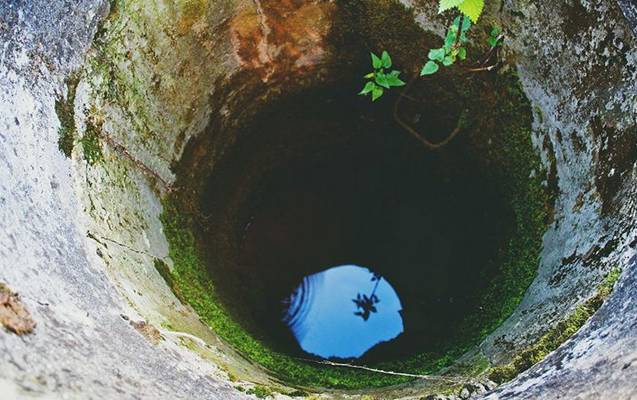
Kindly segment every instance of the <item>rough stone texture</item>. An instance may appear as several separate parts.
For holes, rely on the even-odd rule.
[[[86,214],[86,228],[95,244],[106,272],[132,307],[151,324],[161,327],[160,333],[167,337],[195,337],[189,348],[229,372],[233,377],[287,390],[261,370],[233,351],[202,323],[190,307],[182,304],[163,281],[155,266],[157,259],[172,266],[159,217],[162,209],[160,199],[171,187],[175,178],[172,168],[178,162],[190,140],[205,130],[208,124],[231,125],[255,107],[263,103],[269,92],[279,91],[286,82],[310,74],[314,75],[326,52],[320,45],[328,27],[325,22],[332,3],[320,1],[300,4],[283,1],[276,6],[262,8],[259,2],[226,0],[217,2],[195,1],[175,4],[161,1],[151,8],[144,0],[120,3],[104,22],[103,31],[88,54],[74,104],[78,134],[85,134],[89,122],[99,127],[103,159],[93,165],[78,161],[74,166],[75,192]],[[231,134],[218,127],[214,132],[212,142],[200,163],[213,163],[235,139]],[[82,146],[76,146],[74,159],[82,159]],[[198,162],[195,154],[193,170]]]
[[[0,280],[19,293],[38,324],[34,334],[21,337],[1,329],[0,334],[0,398],[133,399],[188,398],[228,399],[246,397],[230,387],[216,367],[169,340],[154,347],[119,315],[136,315],[107,277],[95,252],[95,245],[87,240],[81,205],[74,195],[73,165],[57,148],[59,122],[54,110],[54,100],[59,93],[65,73],[78,67],[96,29],[97,20],[106,10],[103,2],[88,0],[59,2],[39,1],[5,1],[0,4],[0,186]]]
[[[114,17],[102,52],[91,50],[75,104],[78,132],[84,132],[88,121],[99,121],[104,136],[128,149],[128,158],[112,146],[103,146],[104,161],[92,167],[77,153],[68,161],[57,148],[59,122],[54,110],[54,98],[65,93],[63,78],[83,62],[99,20],[107,15],[107,4],[93,0],[56,2],[8,0],[0,4],[0,279],[19,292],[38,325],[34,334],[21,338],[5,331],[0,332],[0,394],[14,398],[240,398],[216,364],[255,381],[271,382],[263,372],[239,358],[198,321],[198,317],[169,291],[153,264],[156,259],[170,263],[158,216],[161,211],[160,196],[174,178],[170,163],[179,159],[187,141],[205,128],[212,113],[221,120],[238,104],[248,104],[240,89],[267,83],[274,89],[291,73],[296,79],[319,74],[324,52],[319,48],[331,7],[316,1],[298,8],[295,2],[281,1],[281,7],[304,13],[306,19],[281,18],[276,7],[266,9],[260,1],[168,2],[131,2]],[[635,252],[637,82],[635,40],[619,8],[613,1],[575,0],[553,2],[548,6],[521,0],[506,0],[501,10],[492,2],[486,18],[501,22],[509,31],[506,50],[535,109],[534,140],[548,171],[547,184],[558,191],[553,224],[545,236],[540,271],[517,312],[480,347],[492,362],[505,362],[588,298],[612,266],[625,269],[614,295],[579,333],[541,363],[486,398],[632,398],[637,396],[637,326],[637,264],[629,261]],[[416,8],[420,25],[440,34],[443,29],[432,1],[403,1]],[[232,141],[221,134],[211,155],[220,154]],[[621,0],[623,13],[634,24],[634,6]],[[236,76],[243,79],[235,90],[224,89]],[[268,90],[248,91],[255,98],[266,98]],[[138,160],[157,176],[139,169]],[[229,28],[222,41],[217,30]],[[281,43],[292,45],[278,54]],[[214,102],[223,94],[226,104]],[[240,72],[258,77],[252,81]]]
[[[498,390],[487,398],[634,398],[637,394],[635,386],[635,320],[629,311],[635,295],[635,262],[628,261],[635,253],[635,183],[637,168],[637,55],[634,37],[615,3],[606,1],[580,1],[557,2],[548,7],[521,1],[507,2],[501,17],[515,34],[509,41],[510,51],[516,54],[518,70],[526,92],[535,107],[535,141],[544,158],[549,174],[549,183],[560,189],[555,208],[555,221],[544,237],[544,249],[538,276],[529,289],[520,307],[481,347],[496,362],[504,360],[517,349],[521,349],[590,294],[603,273],[613,266],[624,268],[624,275],[611,299],[583,329],[550,357],[519,378]]]
[[[624,267],[636,249],[628,245],[635,240],[635,172],[637,156],[637,52],[635,40],[618,7],[612,1],[560,1],[547,8],[529,1],[505,1],[500,8],[492,2],[483,19],[503,26],[507,35],[505,47],[509,59],[514,62],[521,81],[534,109],[534,143],[542,157],[547,173],[546,185],[557,192],[552,226],[544,236],[544,247],[537,277],[527,292],[521,305],[509,319],[481,345],[482,352],[496,363],[505,362],[516,352],[525,348],[594,293],[603,276],[614,266]],[[434,22],[436,9],[428,2],[405,1],[417,9],[417,19],[424,28],[440,31]]]
[[[628,245],[635,240],[635,182],[637,146],[637,52],[635,40],[616,5],[608,1],[558,2],[552,9],[521,1],[509,3],[500,17],[514,34],[509,41],[510,51],[515,54],[519,75],[535,111],[534,141],[544,160],[548,173],[547,184],[558,189],[553,223],[544,238],[544,248],[537,277],[529,289],[520,307],[482,346],[492,361],[500,362],[512,352],[522,348],[580,303],[593,294],[604,275],[614,266],[625,267],[636,250]]]
[[[584,328],[541,363],[535,366],[514,380],[485,397],[487,399],[607,399],[637,399],[637,355],[637,309],[636,305],[637,287],[637,259],[633,259],[628,265],[612,296],[591,319]]]
[[[633,0],[619,0],[617,1],[621,8],[633,31],[637,37],[637,1]]]

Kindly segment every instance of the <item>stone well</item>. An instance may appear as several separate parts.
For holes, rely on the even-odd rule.
[[[437,13],[437,2],[421,0],[330,1],[326,0],[184,0],[126,1],[72,0],[57,2],[7,0],[0,4],[0,279],[0,305],[9,310],[9,298],[25,306],[36,325],[30,333],[12,331],[5,318],[0,333],[0,399],[239,399],[253,396],[373,399],[470,398],[553,399],[637,399],[637,232],[635,228],[637,185],[637,9],[631,0],[562,0],[544,4],[522,0],[488,1],[484,15],[472,34],[471,53],[481,54],[489,25],[502,25],[506,34],[497,71],[469,77],[453,71],[440,75],[440,87],[463,87],[465,80],[475,80],[465,99],[480,99],[484,105],[473,125],[484,127],[492,109],[516,109],[516,144],[467,133],[457,139],[488,165],[521,166],[509,175],[517,220],[518,242],[530,238],[514,265],[531,265],[533,273],[502,319],[434,372],[360,370],[362,385],[329,382],[341,375],[359,379],[349,367],[300,364],[248,346],[250,335],[225,327],[223,306],[199,297],[201,269],[184,269],[199,245],[191,222],[202,216],[198,200],[230,152],[245,148],[254,164],[235,177],[227,176],[214,188],[242,195],[274,157],[262,151],[302,154],[315,146],[311,138],[285,138],[283,150],[243,134],[245,126],[270,107],[313,90],[360,79],[361,54],[389,49],[406,77],[413,78],[428,49],[440,41],[448,21]],[[297,367],[325,372],[325,379],[298,378]],[[532,215],[523,199],[538,199],[541,213]],[[377,375],[401,379],[374,383]],[[430,89],[415,83],[413,94]],[[482,82],[491,82],[487,92],[477,89]]]

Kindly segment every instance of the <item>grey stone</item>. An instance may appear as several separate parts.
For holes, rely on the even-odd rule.
[[[498,386],[497,383],[494,382],[488,379],[485,379],[482,383],[487,391],[493,390],[494,389]]]
[[[430,395],[423,397],[422,400],[448,400],[448,397],[441,395]]]
[[[463,391],[465,390],[469,393],[469,397],[472,398],[477,398],[481,395],[487,392],[489,390],[481,383],[469,383],[464,386]]]
[[[637,34],[637,2],[634,0],[617,0],[617,2],[620,6],[633,31],[636,36]]]

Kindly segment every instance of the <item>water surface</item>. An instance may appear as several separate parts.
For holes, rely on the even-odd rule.
[[[321,272],[307,276],[289,298],[289,307],[285,315],[284,322],[289,326],[301,348],[308,353],[324,358],[358,358],[379,343],[392,340],[403,332],[403,323],[401,314],[402,306],[398,295],[394,289],[385,279],[366,268],[353,265],[346,265],[331,268]]]

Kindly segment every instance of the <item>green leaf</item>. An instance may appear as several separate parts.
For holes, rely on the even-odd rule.
[[[491,47],[493,47],[497,46],[500,40],[500,35],[502,31],[502,29],[498,27],[495,27],[491,30],[490,34],[490,38],[489,36],[488,42]]]
[[[434,49],[430,50],[428,54],[428,58],[433,61],[438,61],[442,62],[446,54],[446,52],[444,48],[440,48],[438,49]]]
[[[453,31],[460,32],[460,42],[465,43],[467,42],[467,33],[471,26],[471,20],[467,17],[462,18],[462,23],[460,15],[454,19],[453,24],[451,28]]]
[[[477,23],[478,20],[481,15],[484,8],[484,0],[465,0],[457,6],[460,11],[470,19],[473,23]]]
[[[446,36],[444,44],[445,49],[450,49],[453,45],[455,42],[457,38],[457,34],[454,30],[450,29],[449,29]]]
[[[366,95],[372,91],[376,86],[376,84],[375,83],[370,81],[371,82],[367,82],[363,89],[359,93],[359,95]]]
[[[458,49],[458,56],[461,60],[465,60],[467,55],[467,51],[466,48],[462,47]]]
[[[447,55],[442,62],[444,66],[448,66],[452,65],[455,61],[455,57],[452,55]]]
[[[388,89],[390,88],[390,84],[389,84],[387,75],[383,73],[379,72],[375,74],[375,80],[376,84]]]
[[[391,87],[397,87],[404,86],[405,82],[400,79],[399,78],[400,71],[392,71],[391,73],[387,75],[387,81]]]
[[[382,66],[382,62],[380,58],[372,52],[371,54],[372,64],[373,68],[378,69],[380,69]]]
[[[382,87],[377,86],[376,85],[372,91],[372,101],[375,101],[383,95],[384,91]]]
[[[440,0],[439,7],[439,13],[443,13],[443,12],[452,8],[456,7],[465,1],[466,0]]]
[[[472,24],[471,25],[471,20],[467,18],[465,18],[464,17],[463,22],[461,29],[462,32],[465,33],[469,30]]]
[[[364,76],[364,78],[369,79],[373,78],[374,76],[374,72],[372,72]]]
[[[381,57],[382,65],[385,68],[390,68],[392,65],[392,61],[390,56],[388,52],[384,50]]]
[[[420,74],[421,76],[430,75],[436,73],[439,69],[439,67],[437,63],[433,61],[428,61],[423,67]]]

